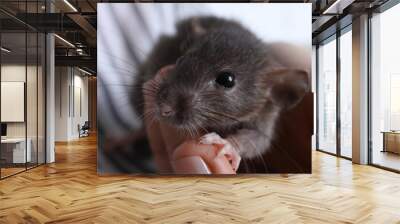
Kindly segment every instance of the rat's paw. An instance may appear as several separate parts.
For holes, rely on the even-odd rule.
[[[232,166],[232,167],[235,171],[238,169],[241,158],[236,150],[231,143],[214,132],[205,135],[200,138],[199,143],[203,144],[216,145],[222,146],[223,147],[218,147],[217,156],[225,156],[230,162]]]
[[[215,132],[211,132],[211,133],[206,134],[201,137],[200,138],[199,143],[204,144],[217,144],[224,145],[228,142],[226,140],[221,137],[216,133]]]

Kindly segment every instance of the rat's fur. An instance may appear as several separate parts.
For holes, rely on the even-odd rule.
[[[178,23],[176,36],[162,36],[141,68],[136,82],[140,87],[145,82],[153,78],[159,69],[167,65],[175,64],[175,68],[166,76],[160,86],[155,87],[155,109],[158,119],[165,121],[180,129],[190,131],[190,133],[215,132],[232,142],[243,158],[253,158],[262,154],[269,148],[280,111],[293,107],[301,100],[308,88],[307,73],[303,71],[286,69],[270,56],[268,46],[248,30],[238,23],[233,21],[214,17],[193,17]],[[215,77],[222,71],[232,72],[236,78],[234,88],[226,89],[215,84]],[[140,113],[143,113],[143,96],[140,88],[136,88],[133,97],[134,103]],[[175,115],[167,118],[158,117],[160,104],[167,104],[173,108]]]

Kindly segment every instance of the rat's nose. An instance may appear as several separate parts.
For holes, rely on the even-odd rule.
[[[162,104],[160,108],[161,115],[164,117],[169,117],[173,115],[174,113],[174,111],[171,106],[170,106],[166,104]]]

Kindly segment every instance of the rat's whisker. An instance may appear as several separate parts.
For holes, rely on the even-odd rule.
[[[211,114],[213,114],[220,117],[229,119],[231,120],[239,123],[240,121],[234,117],[229,115],[230,114],[222,113],[209,109],[210,108],[204,108],[204,110],[205,110]]]
[[[202,125],[200,121],[196,121],[198,127],[204,131],[206,133],[208,133],[208,130]],[[198,114],[200,115],[200,119],[204,120],[202,121],[207,121],[207,120],[204,116],[203,114],[199,113]]]
[[[260,159],[264,168],[264,171],[267,173],[269,171],[268,166],[266,162],[262,153],[258,150],[256,151],[257,153],[257,155]]]
[[[194,126],[198,128],[195,128],[196,132],[196,137],[199,137],[200,135],[201,134],[199,128],[200,130],[200,127],[197,120],[196,122],[195,120],[195,125]]]
[[[190,124],[190,125],[192,132],[193,135],[192,136],[193,140],[196,136],[196,127],[195,129],[194,124]]]
[[[185,126],[186,133],[188,134],[191,139],[192,134],[191,131],[191,130],[189,126]]]
[[[231,142],[235,149],[236,150],[239,152],[238,150],[240,147],[240,146],[236,138],[234,137],[236,136],[233,136],[229,137],[229,140],[231,140]]]
[[[212,116],[210,116],[207,114],[199,113],[199,115],[203,118],[205,122],[211,122],[209,121],[218,122],[219,120]]]

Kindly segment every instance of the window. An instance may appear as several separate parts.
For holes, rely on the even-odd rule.
[[[346,30],[344,32],[340,37],[340,154],[345,157],[352,158],[352,37],[351,26]]]
[[[317,123],[316,115],[317,113],[317,106],[316,101],[317,103],[316,94],[317,92],[316,85],[317,87],[316,82],[317,78],[316,77],[317,73],[316,68],[317,70],[317,52],[316,47],[314,44],[312,47],[312,69],[311,73],[312,75],[311,79],[312,81],[311,86],[312,84],[311,89],[314,94],[313,95],[314,104],[313,105],[313,112],[314,116],[313,121],[313,127],[314,133],[312,137],[312,149],[314,150],[317,148],[316,143],[316,133],[317,127],[316,129]]]
[[[336,137],[336,101],[336,53],[336,40],[334,36],[332,40],[319,46],[318,51],[318,106],[318,149],[332,153],[336,153],[337,144]]]
[[[400,22],[400,5],[396,5],[391,8],[381,13],[373,15],[371,19],[371,80],[370,117],[371,123],[370,128],[370,134],[372,145],[370,156],[372,164],[381,166],[396,170],[400,170],[400,79],[400,65],[399,61],[400,43],[400,32],[398,32],[398,25]]]
[[[346,158],[351,159],[352,155],[352,68],[352,26],[350,25],[337,32],[340,36],[333,35],[319,45],[317,61],[318,68],[317,81],[317,105],[318,111],[317,148],[322,151],[334,154]]]

